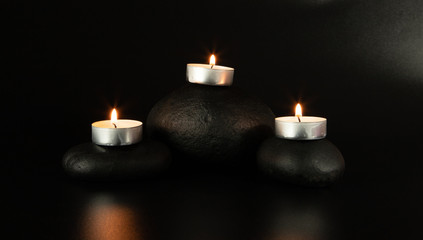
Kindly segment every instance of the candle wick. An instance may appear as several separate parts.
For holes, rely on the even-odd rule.
[[[211,69],[213,69],[214,65],[215,64],[211,64]]]
[[[117,128],[117,125],[115,123],[111,123],[114,125],[114,128]]]
[[[297,114],[298,121],[301,122],[300,116],[298,115]]]

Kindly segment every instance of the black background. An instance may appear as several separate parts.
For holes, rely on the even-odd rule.
[[[422,184],[421,139],[422,131],[420,122],[423,115],[423,2],[416,0],[393,1],[338,0],[216,1],[96,2],[77,1],[67,2],[15,2],[4,5],[9,18],[3,29],[4,63],[2,67],[2,144],[5,148],[4,176],[7,187],[13,190],[8,198],[12,203],[11,225],[18,227],[13,234],[46,239],[82,238],[77,234],[90,225],[80,222],[77,209],[99,193],[109,192],[130,209],[120,217],[141,212],[148,204],[138,200],[144,196],[157,196],[188,205],[170,210],[162,207],[170,202],[152,201],[162,211],[145,214],[156,217],[197,211],[209,194],[223,198],[224,204],[215,206],[219,211],[207,210],[205,214],[222,213],[206,220],[208,227],[232,217],[240,224],[222,232],[221,238],[269,238],[255,221],[268,225],[266,221],[279,217],[275,209],[269,216],[260,208],[268,205],[259,201],[274,202],[283,214],[279,222],[295,222],[282,228],[283,235],[272,235],[285,239],[301,231],[313,240],[331,236],[295,218],[301,215],[302,202],[311,209],[333,214],[331,220],[322,223],[330,226],[337,239],[403,238],[421,236],[418,223],[422,216],[419,195]],[[151,107],[162,97],[185,83],[186,63],[206,63],[211,53],[216,55],[218,64],[235,68],[234,86],[259,97],[279,116],[291,115],[297,102],[302,102],[305,115],[328,117],[328,138],[337,145],[344,154],[347,168],[343,181],[332,188],[316,191],[252,180],[230,182],[207,179],[203,185],[172,177],[134,184],[142,187],[143,191],[135,191],[130,187],[75,183],[64,176],[60,164],[63,153],[71,146],[90,140],[90,123],[109,118],[110,110],[117,106],[120,117],[145,121]],[[156,232],[169,232],[170,239],[211,236],[207,229],[197,228],[198,234],[191,228],[190,216],[182,215],[182,226],[176,227],[173,221],[149,220],[147,225],[166,226]],[[185,196],[185,191],[201,197],[197,201]],[[255,234],[240,229],[254,229]],[[186,199],[199,204],[187,204]],[[263,196],[254,203],[256,195]],[[127,234],[134,230],[123,228]],[[231,210],[221,210],[222,205]],[[247,227],[240,222],[252,225]]]

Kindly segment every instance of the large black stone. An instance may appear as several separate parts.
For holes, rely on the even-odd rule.
[[[128,146],[111,147],[99,146],[93,143],[85,143],[73,147],[66,152],[63,158],[62,164],[65,170],[70,176],[83,179],[100,180],[113,180],[138,178],[155,176],[168,168],[171,161],[171,157],[169,149],[162,143],[156,141],[144,140],[137,144]]]
[[[151,138],[161,140],[167,144],[178,159],[175,163],[198,169],[205,167],[210,169],[214,167],[221,169],[233,166],[242,168],[247,166],[250,158],[253,163],[256,151],[260,143],[274,134],[274,115],[267,105],[233,87],[211,86],[187,83],[186,85],[160,100],[149,113],[146,124],[146,132]]]
[[[306,186],[326,186],[338,180],[343,174],[345,166],[344,160],[342,155],[335,145],[326,139],[303,141],[287,140],[274,137],[263,142],[257,154],[258,167],[265,175],[294,184]]]

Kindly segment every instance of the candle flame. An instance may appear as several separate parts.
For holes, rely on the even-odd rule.
[[[299,103],[296,105],[295,116],[299,118],[302,117],[302,109],[300,104]]]
[[[111,117],[111,122],[113,123],[117,123],[117,112],[115,108],[112,110]]]
[[[216,59],[213,53],[210,58],[210,62],[209,60],[210,64],[211,66],[212,64],[212,68],[214,66],[216,62]]]

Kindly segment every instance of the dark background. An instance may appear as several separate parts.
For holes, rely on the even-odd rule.
[[[81,206],[98,197],[98,192],[112,194],[127,210],[111,211],[122,219],[129,219],[150,205],[144,203],[144,196],[157,196],[162,201],[151,200],[160,211],[146,214],[160,220],[150,219],[147,225],[159,226],[157,232],[169,232],[170,239],[212,236],[207,232],[229,224],[219,222],[233,218],[238,224],[220,232],[219,238],[258,239],[300,237],[311,239],[324,239],[335,234],[334,239],[408,238],[422,236],[418,225],[423,215],[419,197],[422,185],[421,128],[423,92],[423,2],[416,0],[393,1],[339,0],[218,1],[201,1],[73,2],[16,1],[4,5],[9,18],[3,29],[4,63],[2,67],[2,144],[5,148],[4,176],[12,211],[10,223],[17,239],[24,236],[46,239],[82,238],[79,232],[91,225],[82,223],[77,209],[86,214]],[[186,63],[206,63],[211,53],[216,55],[218,64],[235,68],[234,86],[259,97],[279,116],[291,115],[297,102],[302,102],[305,115],[328,117],[328,138],[338,146],[344,155],[347,168],[344,179],[338,185],[322,190],[305,189],[263,182],[254,176],[244,181],[204,179],[204,185],[192,183],[197,181],[170,177],[159,180],[115,186],[77,183],[65,177],[60,165],[61,157],[69,147],[90,140],[90,123],[109,118],[110,110],[117,106],[120,117],[145,121],[150,109],[159,99],[185,83]],[[202,215],[201,204],[210,195],[216,198],[216,210],[207,208],[206,228],[191,228],[190,216],[182,215],[185,228],[163,220],[182,212]],[[260,227],[275,218],[283,226],[275,233]],[[166,200],[187,204],[170,210],[162,207],[169,204]],[[262,207],[277,206],[268,215]],[[141,235],[130,235],[135,239],[149,239]],[[331,217],[322,219],[320,212],[328,213]],[[136,229],[142,223],[128,223]],[[209,214],[222,212],[213,219]],[[187,192],[199,198],[185,197]],[[122,228],[129,235],[133,229]],[[320,225],[332,227],[323,231]],[[197,204],[188,204],[186,198]]]

